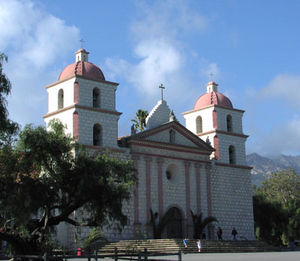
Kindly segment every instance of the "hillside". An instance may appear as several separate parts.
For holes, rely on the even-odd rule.
[[[293,169],[298,173],[300,173],[300,156],[291,156],[281,155],[273,159],[265,157],[262,156],[256,153],[252,153],[252,154],[247,155],[247,161],[248,165],[253,167],[252,172],[251,170],[252,176],[252,183],[256,185],[260,185],[263,180],[265,175],[272,172],[278,171],[284,169],[292,168]]]

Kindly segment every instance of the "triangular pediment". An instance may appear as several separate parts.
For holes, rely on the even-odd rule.
[[[210,153],[215,150],[212,147],[190,131],[182,125],[176,121],[172,121],[161,125],[155,128],[148,130],[126,137],[126,143],[131,142],[137,141],[141,142],[143,141],[149,143],[149,142],[158,143],[163,146],[163,144],[175,146],[189,147],[194,149],[198,149],[205,152]]]

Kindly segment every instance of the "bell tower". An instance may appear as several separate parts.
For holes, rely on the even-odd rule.
[[[246,165],[246,160],[245,143],[248,136],[243,133],[242,122],[243,110],[235,109],[229,99],[223,94],[218,92],[218,84],[212,81],[207,84],[207,87],[206,93],[200,96],[195,103],[193,110],[183,113],[183,115],[186,121],[186,128],[187,128],[198,136],[203,140],[210,143],[215,148],[214,157],[221,163],[227,164]]]
[[[102,71],[97,65],[89,62],[88,52],[84,49],[79,49],[75,54],[75,62],[67,66],[61,73],[57,82],[46,86],[48,94],[48,113],[43,117],[47,125],[51,119],[59,119],[67,128],[67,132],[77,139],[79,143],[88,147],[97,149],[102,147],[111,148],[117,148],[118,122],[121,113],[116,111],[115,94],[117,89],[118,83],[111,82],[106,80]]]

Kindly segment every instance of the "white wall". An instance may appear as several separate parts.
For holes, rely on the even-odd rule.
[[[74,86],[75,78],[73,78],[66,81],[64,81],[53,86],[47,88],[48,96],[48,113],[58,110],[58,93],[60,89],[63,89],[64,93],[64,107],[66,107],[70,106],[74,104]]]

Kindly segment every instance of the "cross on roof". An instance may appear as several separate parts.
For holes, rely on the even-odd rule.
[[[83,43],[85,42],[84,39],[81,39],[79,40],[81,44],[80,43],[82,49],[83,47]]]
[[[159,88],[161,89],[161,100],[163,100],[163,90],[166,88],[162,85],[164,84],[160,84]]]
[[[211,72],[210,71],[209,76],[210,81],[213,81],[213,76],[215,75]]]

